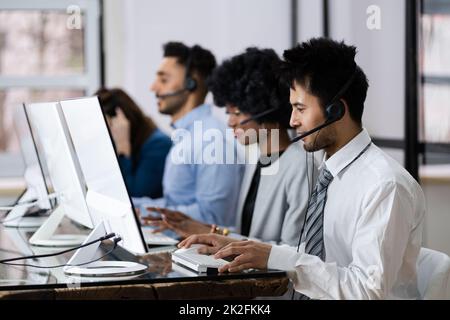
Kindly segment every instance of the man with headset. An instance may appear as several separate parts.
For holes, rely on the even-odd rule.
[[[175,130],[173,135],[174,145],[167,156],[163,179],[163,198],[158,199],[140,198],[133,199],[136,206],[140,206],[142,214],[147,206],[164,207],[184,212],[191,217],[204,222],[228,226],[234,224],[234,217],[240,186],[243,166],[238,164],[212,163],[203,158],[208,143],[202,142],[204,132],[211,129],[220,131],[221,135],[214,135],[222,140],[216,145],[223,146],[224,150],[216,150],[216,152],[235,149],[235,145],[226,147],[234,143],[232,139],[227,140],[225,133],[226,125],[214,117],[211,112],[211,106],[204,103],[208,91],[206,82],[216,65],[215,58],[211,52],[197,45],[190,47],[178,42],[169,42],[163,46],[164,56],[157,72],[156,78],[150,89],[156,94],[159,111],[171,116],[171,125]]]
[[[216,258],[235,256],[234,260],[223,267],[219,271],[235,272],[250,268],[287,270],[295,289],[301,293],[301,298],[324,299],[397,299],[418,298],[416,261],[421,244],[422,226],[425,210],[423,193],[419,185],[401,166],[372,143],[368,133],[361,122],[368,84],[365,74],[355,63],[356,48],[343,43],[321,38],[308,41],[284,52],[284,62],[281,68],[283,76],[291,84],[290,99],[292,107],[291,124],[303,140],[305,149],[310,152],[323,149],[325,156],[315,188],[311,195],[303,226],[299,227],[299,247],[275,246],[255,241],[237,241],[218,235],[194,235],[180,243],[180,248],[196,243],[208,244],[198,251],[214,253]]]

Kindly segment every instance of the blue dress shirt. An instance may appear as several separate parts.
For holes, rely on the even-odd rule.
[[[163,188],[164,198],[154,200],[147,198],[133,199],[135,205],[140,207],[142,213],[145,206],[158,206],[180,211],[199,221],[225,226],[230,226],[234,225],[237,205],[244,166],[237,163],[237,143],[231,134],[225,135],[226,125],[213,116],[209,105],[205,104],[197,107],[176,122],[172,124],[175,130],[172,137],[174,144],[167,156],[163,180]],[[231,164],[222,162],[227,158],[235,160]],[[219,146],[218,150],[212,148],[213,142],[215,146]],[[216,164],[213,159],[217,159]]]

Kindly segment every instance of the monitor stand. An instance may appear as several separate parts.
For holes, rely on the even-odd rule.
[[[95,260],[97,251],[100,245],[100,241],[89,246],[77,250],[64,268],[64,272],[68,275],[72,276],[91,277],[126,277],[131,275],[135,275],[143,273],[147,270],[147,266],[135,262],[127,261],[96,261],[89,263],[89,261]],[[104,221],[103,221],[97,225],[87,238],[84,243],[88,243],[105,235],[107,232]]]
[[[23,228],[37,228],[41,226],[45,221],[48,217],[25,217],[25,215],[30,208],[38,202],[31,202],[36,199],[32,189],[27,189],[23,195],[19,199],[16,205],[8,214],[3,222],[4,227]],[[31,204],[26,204],[29,200]]]
[[[35,246],[56,247],[72,247],[80,245],[86,239],[86,235],[78,234],[55,234],[58,227],[64,218],[65,214],[63,207],[59,205],[50,215],[46,220],[40,227],[33,235],[29,240],[30,244]]]

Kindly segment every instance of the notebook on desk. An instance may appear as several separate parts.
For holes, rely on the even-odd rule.
[[[217,273],[219,268],[224,265],[228,263],[228,261],[221,259],[216,259],[211,255],[200,254],[196,251],[203,245],[194,245],[189,248],[185,249],[179,249],[172,253],[172,260],[175,262],[199,273]]]

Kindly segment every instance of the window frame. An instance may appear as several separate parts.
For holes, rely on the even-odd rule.
[[[22,0],[3,0],[0,6],[0,10],[61,10],[67,13],[67,8],[72,5],[78,5],[83,13],[84,43],[84,59],[85,67],[83,73],[78,75],[58,76],[4,76],[0,75],[0,90],[19,87],[42,90],[51,89],[73,89],[84,90],[87,94],[91,94],[101,86],[103,79],[102,45],[100,42],[102,38],[101,13],[102,4],[100,0],[48,0],[30,3],[30,1]]]
[[[419,98],[423,91],[423,86],[428,83],[439,84],[450,84],[450,75],[446,76],[434,76],[424,75],[419,67],[419,55],[421,54],[419,45],[421,28],[420,19],[423,14],[450,14],[450,6],[447,0],[405,0],[406,7],[405,52],[405,103],[404,107],[405,111],[405,135],[403,139],[394,139],[378,137],[372,137],[373,142],[380,147],[395,150],[399,150],[403,151],[404,157],[404,166],[415,179],[419,181],[419,166],[433,163],[428,163],[427,155],[432,155],[436,156],[448,154],[450,158],[450,143],[439,143],[420,141],[419,134]],[[323,28],[323,37],[329,37],[329,0],[322,0],[323,10],[322,14]]]

